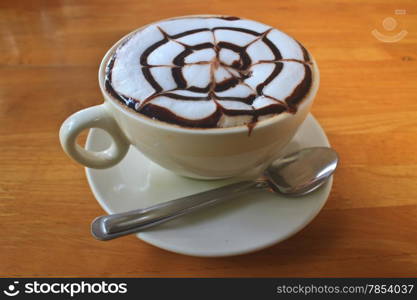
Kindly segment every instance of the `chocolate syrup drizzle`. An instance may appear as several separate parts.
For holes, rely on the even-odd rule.
[[[304,61],[293,59],[283,59],[279,50],[267,37],[272,28],[262,33],[243,28],[229,27],[201,28],[186,31],[173,35],[169,35],[162,29],[158,27],[163,36],[161,40],[148,47],[141,55],[139,59],[142,72],[145,78],[155,91],[152,95],[141,101],[116,92],[112,85],[112,70],[116,59],[117,53],[111,58],[106,69],[105,87],[109,94],[127,106],[144,115],[162,121],[187,127],[200,128],[216,128],[219,120],[223,114],[231,116],[250,115],[252,119],[248,126],[250,133],[261,115],[279,114],[285,112],[296,113],[298,106],[310,89],[312,83],[311,60],[305,48],[300,44],[304,57]],[[303,64],[305,71],[305,75],[302,81],[286,99],[277,99],[271,96],[263,94],[263,89],[279,75],[286,60]],[[166,108],[150,103],[151,99],[161,96],[176,100],[197,101],[205,101],[214,100],[216,107],[216,111],[206,118],[195,120],[186,119],[177,115]],[[270,49],[274,56],[273,60],[266,60],[255,63],[271,63],[275,65],[273,70],[264,82],[257,85],[254,89],[244,82],[251,76],[250,68],[254,65],[246,51],[249,46],[260,39]],[[171,65],[152,65],[148,63],[148,58],[151,53],[170,41],[177,42],[186,48],[174,58]],[[194,64],[210,65],[211,81],[206,87],[189,86],[182,72],[182,67]],[[258,96],[262,96],[272,99],[275,103],[258,109],[246,110],[233,110],[227,109],[220,105],[216,100],[229,100],[242,102],[251,105]],[[239,46],[225,41],[217,42],[214,34],[215,30],[226,30],[242,32],[254,36],[254,40],[244,46]],[[171,90],[164,90],[149,70],[154,67],[170,67],[172,76],[177,86]],[[203,31],[213,32],[214,43],[207,42],[191,46],[176,40],[176,39]],[[186,57],[195,51],[204,49],[213,49],[216,54],[214,61],[203,61],[195,63],[185,63]],[[216,94],[234,87],[238,84],[242,84],[250,88],[253,92],[247,97],[222,97]],[[240,59],[227,66],[219,59],[220,49],[228,49],[238,54]],[[217,82],[214,78],[214,72],[218,66],[222,66],[230,73],[231,77],[221,82]],[[185,90],[202,94],[200,96],[188,96],[175,94],[179,90]],[[229,21],[240,20],[236,17],[218,17]],[[230,69],[236,71],[231,73]]]

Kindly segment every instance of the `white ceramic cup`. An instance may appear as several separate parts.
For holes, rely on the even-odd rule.
[[[62,125],[60,131],[60,141],[65,152],[73,159],[86,167],[102,169],[111,167],[121,161],[127,153],[130,145],[134,146],[150,159],[161,166],[183,176],[201,179],[218,179],[260,172],[271,162],[277,158],[284,147],[292,138],[300,125],[306,118],[319,86],[319,74],[317,66],[313,58],[312,87],[295,114],[285,113],[257,122],[250,135],[247,126],[240,126],[227,128],[197,129],[186,128],[151,119],[131,110],[109,95],[105,88],[105,69],[108,62],[117,47],[126,37],[143,28],[142,27],[122,38],[108,51],[101,62],[98,75],[100,88],[104,98],[104,103],[77,112],[68,118]],[[77,136],[84,130],[90,128],[100,128],[106,131],[112,138],[112,145],[107,149],[100,152],[87,151],[76,143]]]

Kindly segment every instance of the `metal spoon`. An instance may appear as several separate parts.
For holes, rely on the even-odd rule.
[[[336,169],[338,162],[338,155],[333,149],[324,147],[315,147],[313,148],[306,148],[283,157],[273,162],[266,170],[260,179],[248,181],[243,181],[200,193],[180,198],[144,208],[117,214],[100,216],[91,223],[91,234],[98,240],[109,240],[143,230],[157,225],[205,207],[213,205],[253,190],[266,189],[289,196],[301,196],[311,192],[323,185]]]

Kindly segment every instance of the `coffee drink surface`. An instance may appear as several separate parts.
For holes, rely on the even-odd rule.
[[[308,94],[315,78],[309,54],[301,44],[282,32],[260,23],[233,17],[206,17],[202,16],[172,19],[153,24],[130,35],[118,47],[108,63],[106,71],[106,90],[113,97],[136,112],[161,121],[185,127],[200,128],[213,128],[230,127],[243,125],[254,126],[256,122],[282,113],[296,113],[298,106]]]

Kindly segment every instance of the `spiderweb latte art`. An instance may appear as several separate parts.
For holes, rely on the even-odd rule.
[[[253,125],[258,121],[282,113],[296,113],[298,105],[302,102],[311,88],[313,77],[311,69],[312,65],[308,52],[296,41],[282,32],[260,23],[233,17],[189,17],[164,21],[148,26],[125,39],[117,49],[108,64],[106,71],[106,89],[114,97],[133,110],[154,119],[186,127],[203,128],[229,127],[241,125]]]

